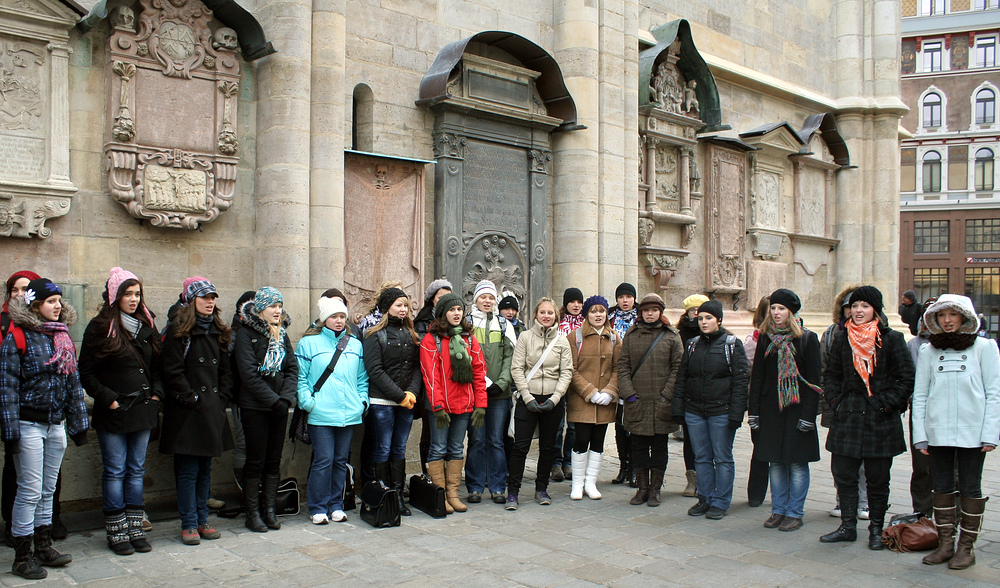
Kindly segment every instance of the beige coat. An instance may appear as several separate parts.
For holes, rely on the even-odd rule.
[[[616,368],[621,348],[621,340],[609,325],[605,325],[600,335],[589,322],[585,321],[579,332],[583,339],[582,344],[577,342],[577,331],[572,332],[567,338],[573,356],[574,372],[567,401],[567,421],[577,423],[606,424],[615,422],[618,397],[618,376]],[[596,393],[603,391],[612,394],[612,402],[604,406],[591,403],[590,399]]]
[[[573,359],[569,344],[564,336],[558,334],[557,325],[544,330],[537,322],[531,329],[521,334],[514,349],[511,367],[511,374],[518,392],[525,403],[535,399],[540,403],[551,396],[552,403],[557,404],[568,389],[573,373]],[[552,342],[554,338],[558,339],[542,365],[529,382],[525,378],[542,355],[546,347]]]

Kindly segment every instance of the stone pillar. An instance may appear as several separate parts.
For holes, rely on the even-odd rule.
[[[51,157],[48,184],[69,187],[73,186],[70,180],[69,141],[69,123],[68,60],[72,51],[67,45],[60,43],[48,43],[47,48],[51,57],[50,78],[51,95],[50,130],[49,139],[51,143],[48,151]]]
[[[349,92],[344,88],[346,20],[344,14],[343,0],[314,0],[312,23],[310,119],[309,218],[309,270],[310,304],[319,299],[320,294],[328,288],[343,286],[345,261],[344,173],[344,131],[345,97]]]
[[[656,200],[656,150],[660,140],[653,137],[645,136],[645,142],[646,156],[644,161],[645,165],[645,178],[648,188],[646,193],[645,210],[652,211],[657,209]]]
[[[599,237],[600,125],[599,40],[600,36],[599,9],[593,0],[554,0],[554,56],[562,69],[565,83],[577,106],[577,122],[588,129],[554,135],[554,180],[552,216],[552,278],[549,293],[560,299],[563,289],[576,286],[585,292],[595,292],[599,286]],[[622,108],[620,101],[615,108]]]
[[[679,184],[679,213],[685,215],[693,215],[691,204],[690,164],[692,152],[689,148],[681,147],[680,151]]]
[[[267,36],[279,52],[259,60],[257,80],[257,175],[255,192],[256,230],[255,237],[254,282],[256,286],[271,285],[283,291],[285,307],[297,325],[307,325],[312,313],[309,293],[310,199],[310,120],[312,5],[311,0],[263,0],[257,14]]]
[[[634,187],[638,181],[639,158],[635,148],[639,119],[638,111],[639,97],[638,81],[639,77],[638,55],[639,6],[637,0],[625,0],[622,4],[623,24],[625,43],[623,109],[625,116],[623,123],[624,179],[620,188],[624,211],[623,218],[623,250],[617,253],[624,264],[622,280],[637,286],[640,266],[637,262],[637,253],[639,245],[638,232],[638,218],[639,202],[635,196]],[[608,284],[604,291],[608,296],[612,296],[618,284]]]

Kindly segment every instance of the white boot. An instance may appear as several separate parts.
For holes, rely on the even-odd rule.
[[[596,485],[597,478],[600,472],[603,459],[603,453],[589,451],[587,454],[587,462],[585,484],[584,488],[588,497],[595,500],[602,498],[602,494],[598,491]]]
[[[571,465],[574,472],[584,472],[587,468],[588,453],[578,453],[571,450]],[[583,475],[575,475],[571,481],[572,484],[570,496],[572,500],[581,500],[583,497],[585,481]]]

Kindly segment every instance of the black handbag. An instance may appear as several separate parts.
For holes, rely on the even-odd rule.
[[[361,519],[377,528],[399,526],[401,522],[398,500],[396,490],[389,488],[378,479],[365,484],[362,488],[360,514]]]
[[[347,511],[356,509],[357,507],[354,480],[354,467],[349,463],[346,464],[347,472],[345,482],[343,497],[343,510]]]
[[[435,518],[442,518],[446,516],[445,497],[445,489],[433,483],[425,473],[421,475],[413,475],[410,479],[410,496],[409,501],[410,505]]]
[[[275,511],[278,516],[298,515],[300,511],[300,504],[301,498],[296,478],[292,477],[280,481],[278,487],[275,502]]]

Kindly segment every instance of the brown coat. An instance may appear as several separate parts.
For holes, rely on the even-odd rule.
[[[615,421],[618,396],[618,381],[617,366],[621,349],[621,340],[608,324],[600,335],[586,320],[579,331],[582,338],[582,344],[577,342],[577,331],[573,332],[567,337],[573,358],[574,372],[567,398],[567,421],[576,423],[607,424]],[[591,403],[590,398],[600,390],[612,394],[612,402],[604,406]]]
[[[627,333],[622,344],[618,364],[618,375],[619,395],[624,401],[623,425],[629,432],[636,435],[651,436],[671,433],[679,428],[672,418],[671,402],[676,378],[683,355],[683,345],[677,331],[661,322],[649,326],[639,320]],[[632,372],[662,329],[667,331],[633,377]]]

